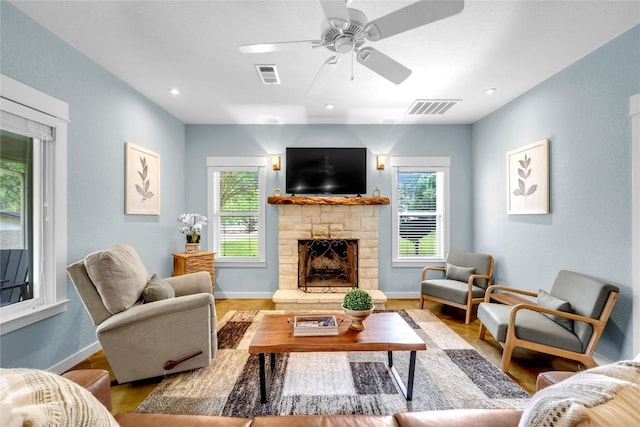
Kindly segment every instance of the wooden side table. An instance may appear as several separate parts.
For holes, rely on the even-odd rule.
[[[200,251],[196,253],[173,253],[173,276],[177,276],[200,271],[206,271],[210,273],[212,285],[212,294],[214,293],[215,281],[215,252]]]

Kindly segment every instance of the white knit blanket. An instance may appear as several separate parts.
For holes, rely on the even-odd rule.
[[[594,409],[612,402],[626,389],[633,389],[635,394],[640,383],[640,361],[622,361],[611,364],[601,366],[583,371],[570,378],[539,391],[532,397],[523,414],[519,426],[550,426],[557,427],[583,425],[601,425],[592,420]],[[615,405],[617,416],[629,420],[637,421],[637,423],[624,425],[640,425],[638,405],[624,405]]]
[[[58,375],[43,371],[30,369],[0,369],[0,426],[5,427],[30,426],[37,427],[62,426],[83,426],[108,427],[118,425],[107,409],[88,391],[80,386]]]

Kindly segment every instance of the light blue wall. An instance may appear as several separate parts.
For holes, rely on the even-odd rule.
[[[375,155],[451,157],[451,247],[461,250],[470,250],[472,234],[471,153],[471,126],[465,125],[278,125],[187,125],[186,136],[187,186],[187,209],[196,212],[207,212],[206,156],[266,156],[272,154],[282,154],[284,163],[283,171],[275,172],[267,168],[267,193],[271,194],[273,188],[278,187],[284,190],[286,162],[284,154],[286,146],[342,146],[367,147],[369,167],[367,180],[368,194],[377,186],[385,197],[391,195],[391,168],[379,172],[375,168]],[[267,205],[267,264],[265,268],[231,268],[217,267],[216,272],[216,290],[226,293],[244,294],[248,297],[273,294],[278,287],[277,206]],[[391,263],[391,206],[382,206],[379,210],[380,247],[379,251],[380,271],[380,288],[391,296],[395,293],[411,293],[417,296],[416,279],[420,274],[419,268],[392,268]]]
[[[631,124],[629,115],[629,98],[640,91],[640,25],[636,27],[541,84],[491,115],[473,125],[474,209],[474,241],[476,250],[492,253],[496,258],[495,282],[536,291],[540,288],[550,289],[558,269],[568,269],[608,280],[621,287],[621,294],[597,352],[613,360],[632,357],[631,194]],[[550,215],[506,215],[505,152],[544,138],[550,139]]]
[[[0,72],[70,104],[68,171],[68,262],[83,258],[86,253],[122,242],[134,244],[151,273],[171,274],[171,253],[182,249],[183,240],[177,231],[176,217],[183,211],[206,212],[206,156],[259,156],[284,152],[285,147],[310,145],[367,146],[370,155],[369,194],[376,185],[387,197],[391,191],[390,170],[379,172],[373,168],[374,154],[384,153],[394,156],[451,156],[451,248],[485,251],[496,255],[496,281],[530,289],[549,288],[558,269],[567,268],[611,280],[622,288],[622,294],[598,351],[611,359],[631,357],[630,121],[627,116],[629,96],[640,91],[640,32],[639,26],[472,126],[294,125],[273,126],[185,125],[25,16],[6,1],[0,1]],[[49,368],[95,342],[94,329],[70,282],[68,312],[0,337],[0,366]],[[551,215],[534,216],[506,216],[504,155],[507,151],[542,138],[551,139]],[[162,205],[160,217],[124,215],[124,141],[131,141],[161,154]],[[216,286],[219,291],[246,293],[272,293],[277,287],[277,207],[267,206],[267,267],[262,269],[218,269]],[[380,208],[380,286],[387,294],[415,292],[419,268],[391,268],[391,207]],[[267,171],[268,193],[276,186],[284,188],[284,172]]]
[[[181,249],[182,243],[175,218],[183,211],[185,200],[184,124],[179,121],[33,21],[6,1],[0,1],[1,31],[1,73],[61,100],[69,104],[70,118],[68,129],[68,263],[81,259],[85,254],[123,242],[134,244],[149,271],[168,276],[172,270],[171,253]],[[94,329],[70,281],[67,290],[70,301],[66,312],[0,337],[0,362],[2,367],[28,367],[48,369],[96,341]],[[127,140],[161,154],[161,216],[124,215],[124,144]]]

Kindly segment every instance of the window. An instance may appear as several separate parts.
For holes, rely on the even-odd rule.
[[[209,187],[208,214],[211,221],[209,237],[209,245],[216,254],[216,264],[222,266],[265,266],[265,188],[266,162],[265,158],[243,157],[212,157],[207,160]]]
[[[33,210],[34,192],[33,178],[40,182],[39,176],[45,165],[40,164],[34,165],[34,148],[39,154],[49,146],[48,141],[43,144],[41,139],[34,138],[0,129],[0,267],[2,271],[0,278],[0,308],[33,298],[35,282],[31,276],[34,271],[33,264],[33,241],[34,219],[37,220],[38,212]],[[44,139],[50,140],[50,128],[43,127]],[[10,113],[3,112],[3,122],[7,120]],[[36,163],[40,163],[37,159],[44,156],[36,156]]]
[[[0,136],[0,239],[1,257],[0,322],[2,334],[9,332],[59,313],[66,309],[66,158],[66,121],[68,105],[1,75]]]
[[[448,249],[448,230],[449,218],[448,200],[449,158],[393,158],[393,205],[395,214],[393,220],[393,266],[424,266],[430,264],[443,263]]]

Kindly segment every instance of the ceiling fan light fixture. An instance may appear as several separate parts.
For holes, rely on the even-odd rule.
[[[354,38],[350,36],[346,35],[340,37],[336,39],[334,43],[334,47],[337,53],[342,54],[346,54],[351,52],[354,48],[356,44]]]
[[[324,16],[320,26],[320,40],[265,43],[238,46],[242,53],[253,53],[289,49],[295,47],[324,47],[340,56],[353,52],[357,54],[357,61],[367,68],[396,85],[401,83],[411,75],[411,70],[397,61],[376,49],[362,46],[366,41],[378,41],[448,17],[461,12],[464,7],[464,0],[432,1],[418,1],[387,14],[372,21],[360,10],[348,7],[348,0],[319,0]],[[336,62],[326,62],[318,74],[322,74],[322,70],[330,69]]]

